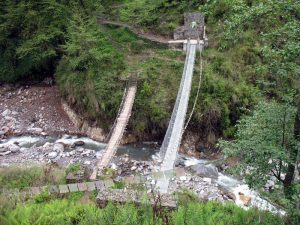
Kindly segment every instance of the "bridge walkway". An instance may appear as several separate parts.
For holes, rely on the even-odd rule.
[[[101,158],[99,159],[95,168],[90,178],[91,180],[95,180],[98,172],[101,172],[101,170],[108,166],[111,160],[115,154],[118,146],[119,146],[121,140],[126,127],[130,117],[134,101],[137,88],[137,80],[133,80],[129,82],[125,95],[125,97],[122,102],[120,108],[119,113],[110,134],[109,133],[109,138],[108,143]]]
[[[162,176],[157,181],[157,187],[161,193],[167,193],[169,182],[167,171],[172,171],[177,156],[177,152],[179,148],[184,128],[184,124],[188,105],[191,88],[193,72],[195,60],[196,52],[198,44],[199,43],[189,42],[187,44],[187,52],[185,64],[181,81],[176,101],[169,124],[163,143],[160,150],[160,155],[162,162],[161,166]]]

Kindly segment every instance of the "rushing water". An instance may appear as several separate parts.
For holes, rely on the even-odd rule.
[[[259,193],[252,189],[242,181],[228,175],[218,172],[217,167],[207,160],[200,160],[192,157],[188,157],[183,155],[179,155],[178,160],[187,167],[198,166],[202,166],[204,169],[204,176],[212,179],[212,181],[224,189],[233,193],[236,197],[235,203],[240,206],[246,209],[250,207],[256,207],[260,209],[267,210],[274,212],[279,213],[283,215],[284,211],[278,209],[266,200],[260,197]],[[19,146],[28,148],[34,146],[34,145],[38,147],[43,145],[47,142],[53,143],[56,142],[61,142],[69,146],[73,145],[76,141],[83,141],[84,143],[83,148],[88,149],[99,151],[103,150],[107,145],[104,143],[98,142],[86,137],[81,137],[65,135],[61,137],[48,136],[46,137],[29,136],[13,137],[9,139],[4,141],[4,143],[18,143]],[[132,159],[139,160],[151,160],[154,155],[158,153],[159,149],[152,148],[147,145],[125,145],[119,147],[117,151],[117,155],[128,154]],[[251,202],[249,207],[244,206],[244,204],[240,201],[239,197],[239,193],[242,193],[247,196],[251,197]]]
[[[106,143],[98,142],[86,137],[81,137],[66,135],[61,136],[63,137],[48,136],[44,137],[34,136],[27,136],[13,137],[3,142],[9,144],[17,143],[21,147],[29,148],[35,145],[37,147],[43,146],[47,142],[51,143],[58,142],[64,143],[68,146],[72,146],[76,142],[80,141],[84,142],[83,148],[98,151],[104,150],[106,146]],[[140,144],[138,145],[124,145],[119,147],[116,154],[118,155],[127,154],[133,159],[138,160],[150,160],[152,155],[156,154],[160,150],[158,149],[152,148],[147,145]]]

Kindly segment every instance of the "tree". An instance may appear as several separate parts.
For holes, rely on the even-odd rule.
[[[295,169],[295,165],[297,161],[300,144],[297,132],[299,120],[297,113],[297,109],[288,103],[278,103],[274,101],[268,102],[260,102],[255,108],[252,115],[246,116],[239,121],[237,128],[236,140],[230,141],[226,141],[222,140],[219,142],[220,146],[224,151],[226,156],[236,156],[240,159],[242,171],[246,175],[246,180],[250,186],[259,186],[264,185],[267,180],[272,176],[282,183],[285,191],[286,197],[290,196],[294,178]]]

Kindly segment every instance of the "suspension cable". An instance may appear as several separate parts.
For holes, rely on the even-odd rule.
[[[200,68],[199,79],[197,91],[196,97],[193,104],[192,110],[188,119],[182,133],[184,133],[192,117],[196,106],[200,91],[202,81],[203,67],[202,51],[202,47],[200,43],[200,39],[198,35],[198,41],[200,53]]]

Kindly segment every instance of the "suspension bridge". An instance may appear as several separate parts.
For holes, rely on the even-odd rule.
[[[174,35],[174,40],[167,42],[171,45],[182,45],[184,51],[186,51],[186,58],[181,81],[173,111],[163,142],[161,146],[159,155],[162,162],[160,168],[161,174],[157,180],[156,185],[157,189],[162,193],[167,193],[169,184],[169,180],[168,171],[173,170],[174,165],[180,145],[182,136],[186,127],[185,122],[191,89],[194,68],[196,56],[196,52],[200,50],[200,57],[201,63],[200,74],[197,97],[200,89],[202,70],[202,63],[201,52],[208,42],[205,30],[204,21],[204,16],[199,13],[186,13],[184,16],[184,25],[175,30]],[[99,172],[108,166],[116,151],[124,132],[130,117],[133,104],[137,87],[136,81],[134,82],[130,82],[124,95],[117,118],[110,132],[108,144],[101,159],[99,159],[91,177],[92,180],[95,180]],[[195,104],[194,104],[192,112],[194,111]]]

